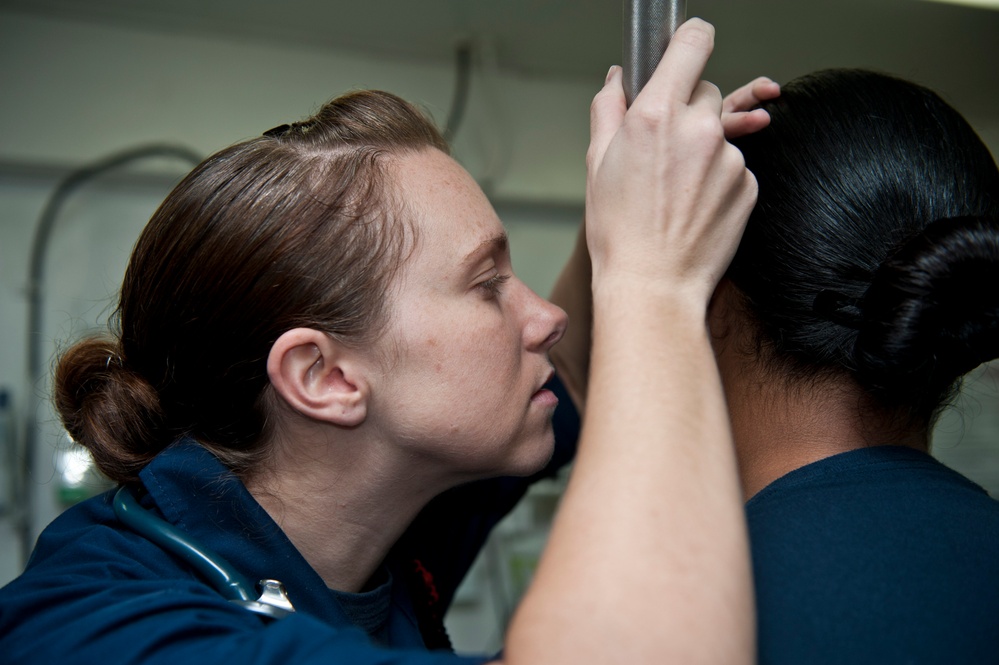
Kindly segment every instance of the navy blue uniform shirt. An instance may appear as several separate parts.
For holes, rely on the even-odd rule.
[[[429,503],[390,554],[381,575],[391,582],[389,610],[376,642],[348,616],[358,608],[343,606],[239,480],[206,450],[192,440],[181,440],[157,456],[142,472],[143,506],[204,544],[250,580],[277,579],[284,583],[297,613],[281,620],[266,620],[226,600],[188,565],[124,526],[114,517],[111,492],[89,500],[61,514],[41,535],[24,574],[0,590],[0,659],[5,663],[167,663],[174,665],[237,663],[403,664],[481,662],[486,658],[462,658],[445,649],[429,650],[424,638],[433,628],[421,630],[421,618],[440,618],[493,526],[513,507],[533,481],[552,474],[573,457],[580,423],[568,396],[557,380],[552,387],[561,400],[555,416],[556,451],[549,465],[533,478],[502,478],[472,483],[446,492]]]
[[[877,665],[999,663],[999,503],[978,486],[925,453],[907,448],[884,446],[846,452],[797,469],[767,486],[746,504],[757,597],[760,665]]]

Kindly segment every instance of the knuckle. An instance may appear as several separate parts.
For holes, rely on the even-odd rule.
[[[699,138],[714,147],[718,147],[725,142],[724,129],[719,116],[712,114],[704,113],[699,115],[696,119],[695,129]]]
[[[647,104],[637,105],[633,108],[630,120],[643,127],[649,128],[653,128],[662,123],[666,115],[665,109]]]
[[[725,144],[725,148],[728,159],[732,162],[732,164],[740,168],[745,169],[745,159],[743,153],[736,147],[726,141]]]
[[[718,85],[706,80],[702,80],[700,83],[710,94],[710,95],[719,99],[723,98],[721,91]]]

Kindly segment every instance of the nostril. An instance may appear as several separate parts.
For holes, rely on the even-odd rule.
[[[547,349],[555,345],[564,335],[566,331],[568,320],[564,313],[558,318],[555,327],[545,340],[543,344],[544,348]]]
[[[539,349],[546,352],[564,336],[569,322],[567,313],[560,307],[539,296],[533,291],[527,288],[528,301],[524,310],[527,318],[524,322],[524,341],[533,349]]]

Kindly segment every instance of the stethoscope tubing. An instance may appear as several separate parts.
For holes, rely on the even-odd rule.
[[[116,492],[113,503],[114,512],[118,519],[131,529],[165,550],[181,558],[204,576],[221,595],[231,601],[258,601],[258,595],[253,584],[224,559],[191,537],[165,521],[158,518],[142,507],[128,488],[123,486]]]

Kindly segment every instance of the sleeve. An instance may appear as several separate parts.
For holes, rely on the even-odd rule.
[[[427,505],[404,535],[394,553],[395,560],[405,567],[417,566],[424,578],[431,580],[441,611],[448,607],[458,586],[468,571],[496,524],[511,511],[532,484],[542,479],[552,477],[574,458],[580,429],[580,419],[571,399],[557,376],[548,386],[560,399],[553,418],[555,446],[552,458],[542,470],[529,477],[503,477],[470,483],[442,493]]]

